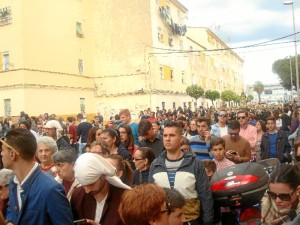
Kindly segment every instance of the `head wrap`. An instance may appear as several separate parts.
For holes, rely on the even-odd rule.
[[[74,169],[75,171],[75,177],[81,185],[89,185],[94,183],[98,180],[100,176],[105,175],[106,180],[112,185],[121,188],[126,189],[130,189],[130,187],[125,184],[116,176],[115,177],[116,171],[116,170],[106,159],[101,156],[94,153],[85,153],[81,155],[80,155],[77,160],[76,160]]]
[[[46,123],[45,128],[56,128],[56,136],[58,140],[61,136],[61,133],[63,129],[59,122],[55,120],[50,120]]]

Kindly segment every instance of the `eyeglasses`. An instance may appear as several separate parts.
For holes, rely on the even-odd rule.
[[[167,205],[166,208],[167,209],[161,210],[161,214],[166,213],[169,215],[171,214],[171,212],[170,203],[165,204]]]
[[[241,119],[245,119],[247,117],[245,116],[240,116],[242,117],[238,117],[236,118],[240,120]]]
[[[0,185],[0,192],[4,187],[8,187],[10,185],[6,184],[4,185]]]
[[[7,148],[13,151],[18,155],[20,154],[19,151],[18,151],[15,149],[10,145],[6,142],[5,143],[4,139],[0,139],[0,142]],[[2,147],[1,150],[2,152]]]
[[[219,117],[227,117],[227,114],[218,114]]]
[[[239,134],[240,133],[235,133],[229,132],[228,134],[231,136],[238,136]]]
[[[133,158],[134,161],[138,161],[143,160],[143,158],[137,159],[139,158]]]
[[[296,189],[291,193],[289,194],[285,193],[277,194],[269,190],[267,190],[267,194],[270,195],[268,196],[274,200],[278,199],[277,198],[277,197],[283,201],[291,201],[291,197],[293,194],[294,192],[295,194]]]

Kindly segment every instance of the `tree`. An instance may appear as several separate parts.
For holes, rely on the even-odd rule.
[[[212,101],[212,105],[214,105],[214,102],[215,100],[220,98],[220,94],[219,92],[215,90],[216,91],[208,90],[205,92],[205,98],[210,100]]]
[[[226,90],[221,93],[221,98],[223,101],[227,101],[229,104],[234,98],[235,92],[234,92],[231,90]]]
[[[187,87],[186,90],[186,94],[195,99],[195,109],[197,106],[197,101],[202,95],[203,97],[204,92],[203,88],[201,86],[195,85],[191,85]]]
[[[236,107],[239,102],[240,104],[241,97],[235,93],[234,94],[232,100],[235,104]]]
[[[250,102],[255,98],[251,95],[249,95],[247,96],[245,102],[246,100],[246,103]]]
[[[283,87],[288,89],[291,90],[291,70],[289,69],[292,69],[292,76],[293,86],[297,86],[296,83],[296,78],[295,61],[294,57],[290,58],[286,58],[277,60],[273,63],[272,68],[273,73],[277,74]],[[300,62],[300,59],[298,55],[298,62]],[[300,69],[300,64],[299,67]]]
[[[259,102],[260,104],[261,100],[261,94],[263,93],[264,89],[264,85],[261,83],[263,82],[257,81],[254,83],[254,91],[258,94]]]

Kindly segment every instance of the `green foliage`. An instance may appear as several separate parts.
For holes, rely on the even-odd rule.
[[[236,103],[240,103],[241,97],[235,93],[234,94],[232,101]]]
[[[264,89],[264,85],[261,83],[263,82],[257,81],[254,83],[254,91],[258,94],[259,102],[260,104],[261,100],[261,94],[263,93]]]
[[[236,95],[234,91],[230,90],[226,90],[222,92],[221,95],[221,99],[224,101],[228,101],[228,102],[233,100],[235,95]]]
[[[247,96],[245,102],[246,100],[246,103],[250,102],[255,98],[251,95],[249,95]]]
[[[280,80],[283,87],[288,89],[291,90],[291,70],[289,69],[292,69],[292,76],[293,86],[297,86],[296,83],[296,77],[295,62],[295,58],[293,57],[291,58],[286,58],[277,60],[273,63],[272,68],[273,73],[277,74]],[[298,55],[298,62],[300,62],[300,59]],[[300,64],[299,67],[300,69]]]
[[[205,98],[211,100],[213,105],[214,105],[214,102],[215,100],[220,98],[220,93],[218,91],[214,90],[215,91],[209,90],[208,89],[205,93]]]
[[[204,92],[203,88],[201,86],[195,85],[191,85],[187,87],[186,90],[186,94],[193,98],[197,101],[197,99],[199,99],[202,95],[203,97]]]

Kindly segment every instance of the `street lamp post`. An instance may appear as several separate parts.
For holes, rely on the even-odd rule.
[[[293,82],[292,73],[293,75],[292,70],[292,66],[291,57],[289,57],[290,65],[290,74],[291,88],[291,94],[290,92],[291,98],[291,103],[293,100]]]
[[[296,77],[296,86],[298,101],[300,100],[299,97],[299,77],[298,64],[297,47],[297,43],[296,30],[295,23],[294,8],[294,4],[293,0],[289,0],[291,1],[284,1],[283,5],[291,5],[292,7],[293,23],[294,40],[295,54],[295,61]]]

